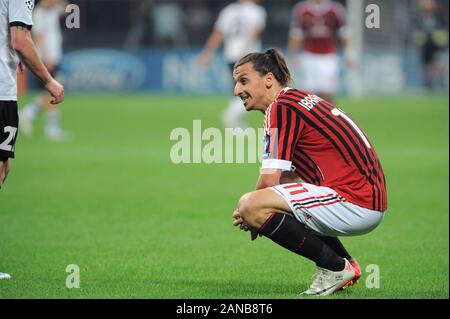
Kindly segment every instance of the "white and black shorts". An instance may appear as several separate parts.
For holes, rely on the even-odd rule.
[[[17,101],[0,101],[0,161],[5,161],[9,158],[14,158],[15,142],[16,142],[18,126],[19,123]]]
[[[364,208],[346,201],[342,196],[329,187],[318,186],[306,183],[290,183],[275,186],[270,188],[273,190],[285,200],[291,209],[296,219],[319,235],[335,237],[342,236],[352,236],[361,235],[370,232],[380,224],[385,213]]]

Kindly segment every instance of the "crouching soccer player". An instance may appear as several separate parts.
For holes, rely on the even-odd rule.
[[[233,215],[233,224],[244,230],[250,230],[252,240],[263,235],[285,248],[315,262],[318,268],[312,284],[303,294],[308,295],[328,295],[356,282],[361,277],[361,270],[356,260],[351,257],[339,240],[338,236],[353,236],[368,233],[379,225],[387,208],[386,185],[383,171],[375,150],[365,134],[347,114],[332,104],[311,93],[287,87],[291,81],[291,76],[283,56],[275,49],[270,49],[264,53],[250,53],[235,64],[233,71],[235,83],[234,94],[241,98],[247,111],[258,110],[265,113],[264,129],[265,135],[264,158],[256,190],[242,196]]]

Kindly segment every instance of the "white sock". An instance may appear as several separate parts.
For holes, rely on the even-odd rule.
[[[35,119],[39,112],[41,108],[39,104],[38,99],[34,99],[34,100],[25,106],[21,111],[24,117],[26,117],[27,120],[32,121]]]
[[[46,112],[46,127],[49,128],[56,128],[60,129],[60,110],[58,109],[53,109]]]

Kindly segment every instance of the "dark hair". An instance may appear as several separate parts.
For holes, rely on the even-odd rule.
[[[253,64],[255,70],[259,72],[261,75],[265,75],[270,72],[274,75],[276,79],[281,85],[286,86],[292,82],[292,78],[290,72],[288,68],[285,60],[283,56],[279,50],[274,48],[270,48],[264,53],[252,53],[248,54],[242,58],[234,64],[233,69],[250,62]]]

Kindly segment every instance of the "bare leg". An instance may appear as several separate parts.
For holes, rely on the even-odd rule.
[[[10,159],[5,160],[7,161],[0,161],[0,190],[2,186],[3,185],[10,170]]]
[[[259,190],[243,195],[238,204],[238,210],[242,218],[248,226],[253,229],[258,230],[274,212],[278,212],[293,215],[290,208],[283,198],[276,194],[273,190],[268,188]]]

